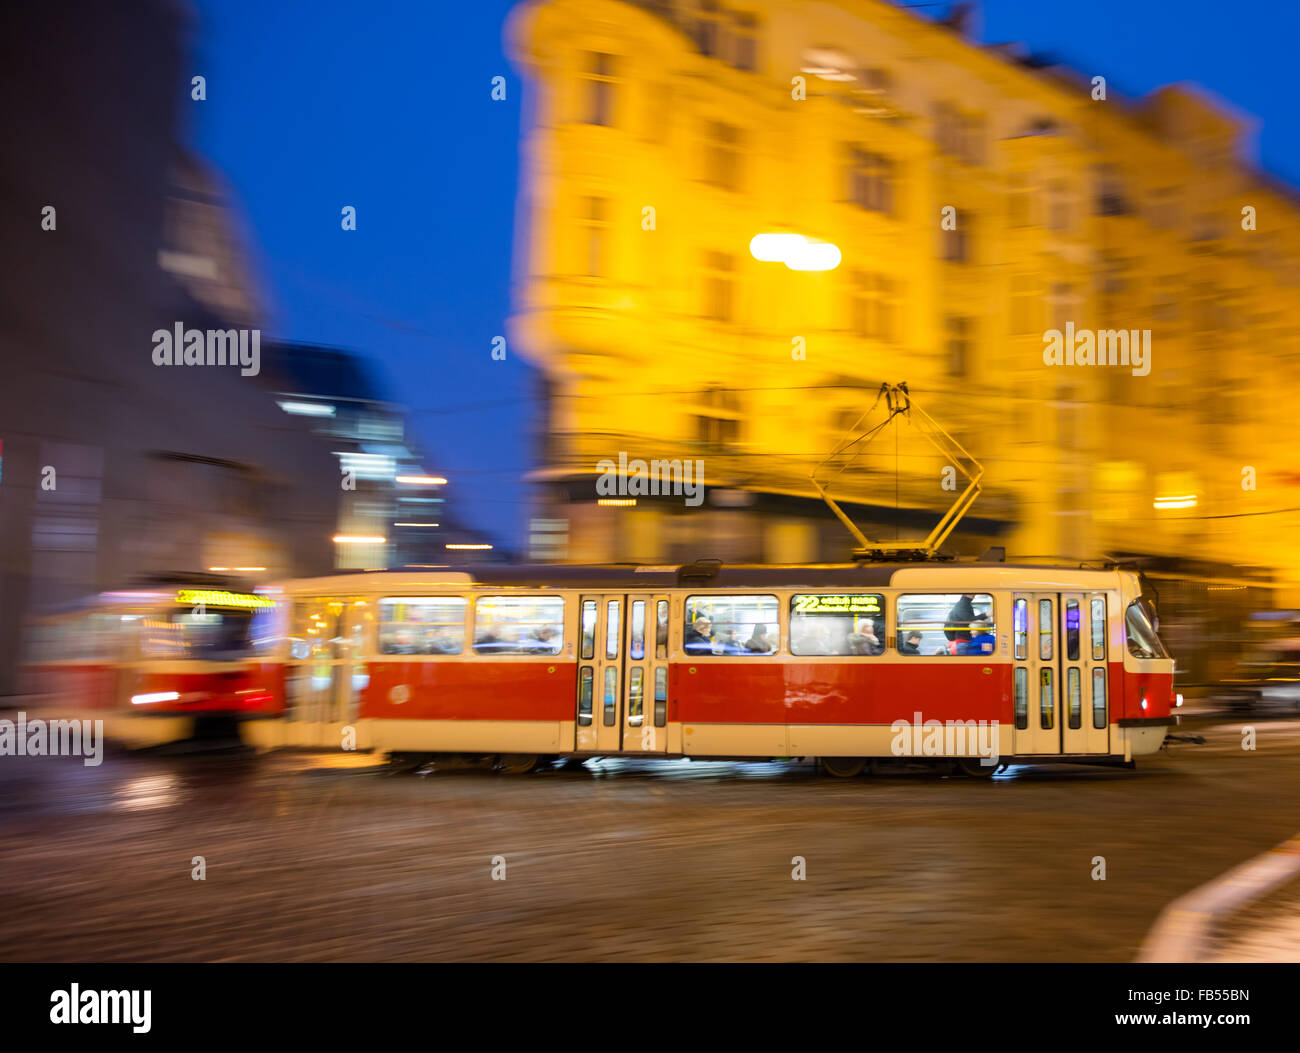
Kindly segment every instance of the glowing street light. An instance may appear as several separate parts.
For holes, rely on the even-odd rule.
[[[839,266],[843,256],[840,249],[832,243],[809,238],[799,234],[787,233],[763,233],[754,236],[750,243],[751,256],[762,262],[783,262],[790,270],[803,271],[829,271]]]
[[[415,485],[444,485],[448,482],[446,478],[436,476],[420,474],[412,474],[408,475],[396,475],[396,482],[404,484]]]

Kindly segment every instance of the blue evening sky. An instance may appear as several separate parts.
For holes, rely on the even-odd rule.
[[[521,83],[504,55],[503,22],[512,4],[499,0],[453,3],[442,0],[199,0],[192,71],[207,76],[208,101],[193,104],[191,141],[227,178],[246,217],[254,270],[270,300],[272,336],[351,348],[380,360],[393,397],[410,408],[419,438],[430,452],[424,467],[450,477],[449,495],[463,518],[509,544],[522,546],[526,524],[522,475],[533,463],[533,370],[513,352],[505,363],[490,360],[491,338],[505,332],[516,201]],[[1300,3],[1290,0],[1228,4],[1203,0],[987,0],[982,6],[983,41],[1019,40],[1089,74],[1103,73],[1125,93],[1141,94],[1165,83],[1191,79],[1259,120],[1262,167],[1300,182],[1300,108],[1294,107],[1294,46],[1300,32]],[[347,204],[358,208],[358,231],[341,231],[340,209]],[[507,78],[508,101],[490,100],[490,80],[498,74]]]

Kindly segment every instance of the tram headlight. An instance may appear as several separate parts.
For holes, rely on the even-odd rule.
[[[1177,708],[1182,706],[1184,701],[1183,696],[1180,692],[1175,695],[1175,707]]]
[[[1140,708],[1144,711],[1148,710],[1148,701],[1144,695],[1140,701]]]
[[[172,701],[178,700],[179,696],[178,692],[156,692],[133,695],[131,700],[133,705],[147,704]]]

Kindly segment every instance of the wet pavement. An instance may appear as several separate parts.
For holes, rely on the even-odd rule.
[[[109,752],[98,768],[74,758],[0,758],[0,894],[6,907],[0,942],[2,960],[664,960],[1131,961],[1163,905],[1300,830],[1300,721],[1256,719],[1258,749],[1242,751],[1242,718],[1193,717],[1183,731],[1204,735],[1205,745],[1180,744],[1128,771],[1078,767],[1016,768],[990,781],[916,774],[831,780],[806,765],[612,761],[518,777],[471,771],[430,774],[333,766],[300,754]],[[191,878],[197,855],[206,861],[206,880]],[[1093,879],[1097,857],[1105,857],[1105,881]],[[801,856],[806,879],[791,879]]]

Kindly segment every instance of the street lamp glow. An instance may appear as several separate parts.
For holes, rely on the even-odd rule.
[[[785,233],[763,233],[754,236],[750,243],[751,256],[762,262],[783,262],[790,270],[803,271],[828,271],[837,268],[842,259],[842,252],[832,243],[808,238],[801,234]]]
[[[445,549],[452,550],[489,550],[494,547],[490,544],[477,544],[453,543],[445,545]]]
[[[838,267],[842,259],[842,253],[834,243],[813,241],[805,238],[803,244],[793,249],[784,261],[787,268],[797,271],[829,271]]]
[[[356,535],[336,535],[332,538],[335,544],[381,544],[385,543],[387,539],[382,536]]]
[[[400,475],[396,476],[396,482],[405,484],[416,485],[445,485],[447,482],[446,478],[429,475],[414,474],[410,475]]]
[[[753,257],[762,262],[785,262],[789,253],[803,243],[804,239],[802,235],[790,233],[763,233],[754,236],[750,243],[750,250]]]

